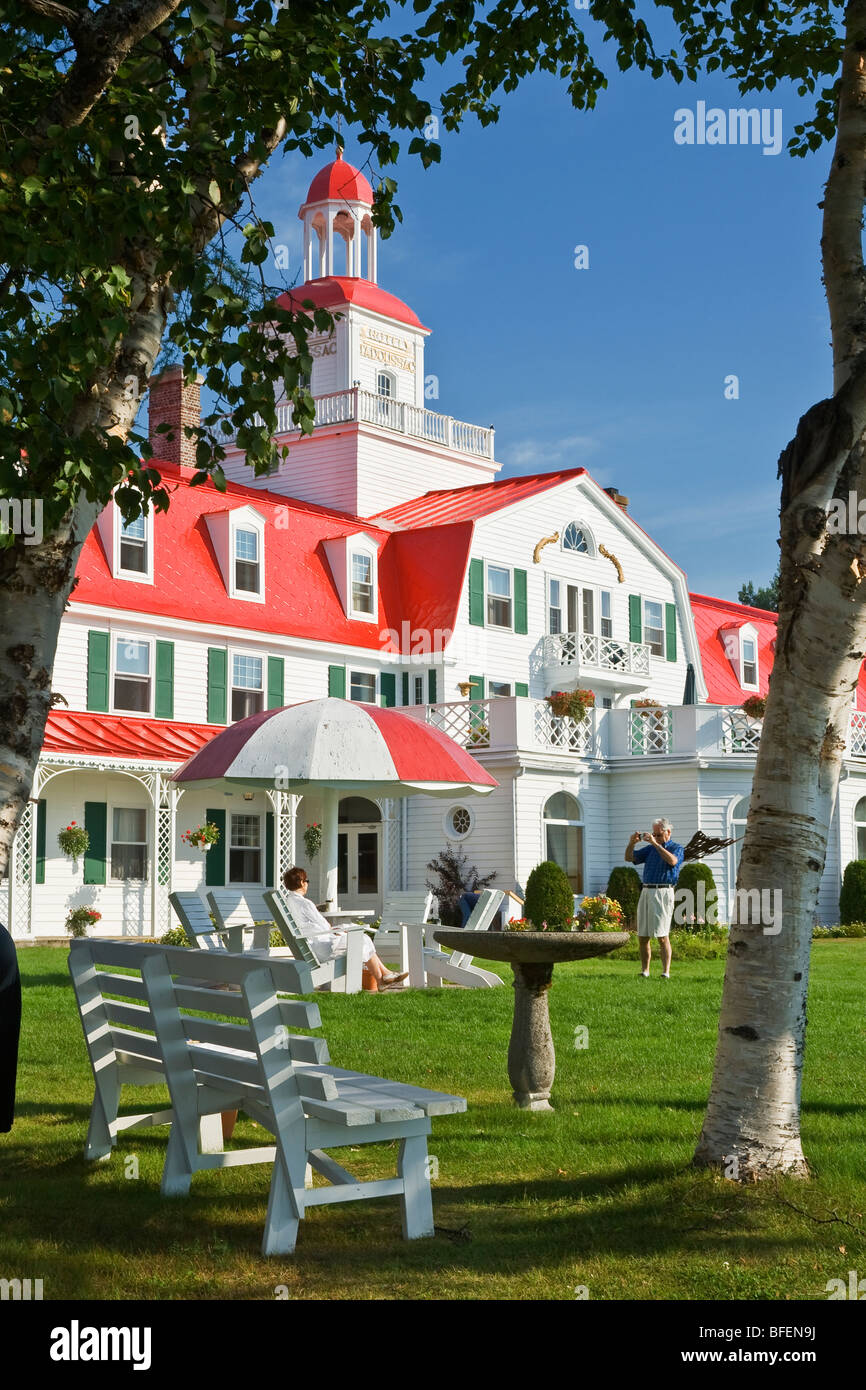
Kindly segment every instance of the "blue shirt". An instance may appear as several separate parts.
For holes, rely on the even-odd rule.
[[[680,866],[683,862],[684,850],[682,846],[671,839],[663,846],[669,853],[675,855],[677,862],[672,866],[661,856],[654,845],[646,844],[633,849],[633,859],[635,863],[644,864],[643,880],[644,884],[673,885],[677,884]]]

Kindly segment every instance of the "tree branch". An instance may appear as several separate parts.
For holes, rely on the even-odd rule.
[[[60,21],[70,33],[74,34],[80,25],[83,17],[82,12],[74,10],[54,0],[24,0],[25,4],[35,12],[45,17],[54,18]]]

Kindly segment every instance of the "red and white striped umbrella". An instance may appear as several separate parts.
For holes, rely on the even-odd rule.
[[[228,782],[250,786],[282,786],[301,791],[314,785],[392,797],[419,793],[444,796],[489,792],[499,784],[467,751],[440,730],[399,712],[330,697],[257,713],[224,729],[193,755],[174,773],[174,780],[184,787]]]

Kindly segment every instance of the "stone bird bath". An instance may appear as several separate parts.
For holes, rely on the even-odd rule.
[[[524,1110],[552,1110],[549,1099],[555,1072],[555,1053],[549,1024],[548,993],[552,983],[553,969],[557,962],[585,959],[608,953],[629,940],[627,932],[499,932],[440,929],[433,933],[435,940],[446,947],[486,959],[510,962],[514,975],[514,1016],[508,1054],[508,1071],[516,1104]]]

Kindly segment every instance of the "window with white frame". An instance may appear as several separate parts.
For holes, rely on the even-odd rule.
[[[125,711],[148,714],[151,708],[151,646],[150,641],[119,636],[115,637],[114,654],[113,705],[115,711]]]
[[[510,568],[488,565],[486,570],[487,584],[487,622],[488,626],[512,629],[512,572]]]
[[[377,375],[377,395],[387,398],[393,398],[395,394],[395,379],[391,373],[384,371],[379,371]]]
[[[583,894],[584,872],[584,822],[580,804],[570,793],[558,792],[551,796],[544,805],[543,816],[546,859],[556,863],[564,870],[575,894]]]
[[[591,536],[586,527],[572,521],[566,526],[562,540],[562,549],[573,553],[590,555],[594,554],[594,546]]]
[[[758,655],[757,642],[754,637],[748,636],[744,633],[741,640],[741,682],[743,687],[758,689]]]
[[[613,634],[612,609],[612,596],[610,591],[600,590],[599,595],[599,611],[600,637],[605,638],[611,638]]]
[[[129,522],[120,517],[119,556],[119,568],[124,571],[139,574],[147,574],[149,569],[148,559],[147,530],[146,518],[142,515]]]
[[[548,630],[551,635],[557,635],[563,632],[562,619],[562,582],[558,579],[549,576],[548,581]]]
[[[421,705],[425,703],[424,686],[424,679],[423,675],[417,674],[412,677],[413,687],[413,703],[416,705]]]
[[[257,530],[239,526],[234,529],[233,537],[234,581],[235,589],[242,593],[261,595],[261,539]]]
[[[464,839],[472,830],[474,823],[474,814],[468,807],[461,805],[454,805],[446,812],[443,821],[443,826],[446,836],[452,839]]]
[[[643,606],[644,611],[643,634],[643,640],[649,647],[652,654],[660,657],[664,655],[664,615],[662,603],[644,599]]]
[[[110,876],[113,881],[142,881],[148,877],[147,808],[112,808],[112,833],[110,859],[111,869]]]
[[[735,842],[732,847],[734,858],[734,881],[737,875],[742,851],[743,837],[745,833],[750,801],[750,797],[746,796],[738,800],[733,807],[730,814],[730,836]]]
[[[512,687],[510,682],[503,681],[499,681],[491,679],[488,685],[488,692],[491,697],[510,697],[512,693]]]
[[[263,657],[242,653],[232,653],[231,709],[231,722],[236,722],[262,710],[264,705],[263,675]]]
[[[255,814],[239,813],[232,813],[230,817],[229,852],[229,883],[260,883],[262,879],[262,852],[261,817]]]
[[[352,551],[350,556],[351,576],[351,608],[353,614],[371,615],[375,612],[374,591],[374,557],[368,553]]]
[[[857,802],[854,809],[854,828],[855,858],[860,859],[866,859],[866,797],[861,797]]]
[[[349,697],[351,701],[373,704],[377,704],[377,679],[375,673],[355,670],[349,670]]]

